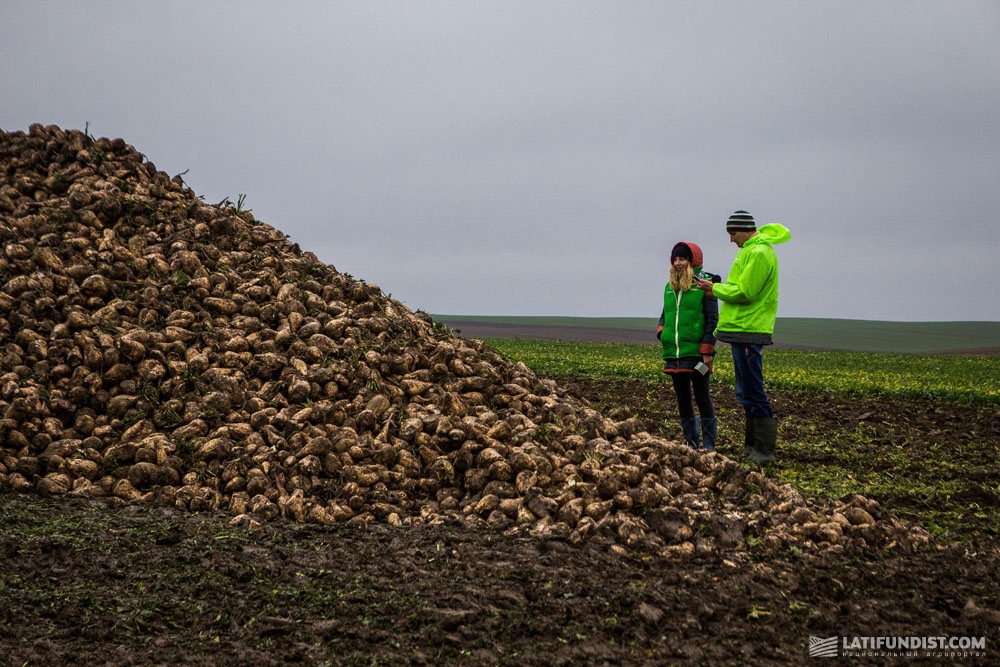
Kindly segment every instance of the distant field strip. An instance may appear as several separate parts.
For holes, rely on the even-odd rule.
[[[433,315],[433,319],[453,323],[470,322],[535,326],[561,326],[637,330],[641,331],[655,331],[657,323],[657,318],[570,317],[558,316],[478,316],[456,315]]]
[[[918,353],[946,352],[1000,347],[1000,322],[895,322],[831,319],[789,318],[779,318],[776,325],[775,342],[810,348],[881,352]]]
[[[926,354],[959,352],[993,354],[1000,354],[1000,322],[897,322],[812,318],[779,318],[775,327],[774,340],[776,344],[798,348],[915,354]],[[561,331],[566,339],[575,340],[581,337],[572,335],[572,328],[589,330],[587,340],[596,340],[595,332],[608,331],[608,340],[643,342],[649,337],[651,341],[657,325],[656,318],[622,318],[434,315],[434,319],[461,330],[464,326],[476,336],[502,338],[506,337],[529,338],[533,329],[539,332],[539,337],[552,339]],[[489,331],[486,325],[498,325],[494,331]]]

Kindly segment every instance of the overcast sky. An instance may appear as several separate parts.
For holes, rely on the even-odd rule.
[[[776,248],[781,264],[779,316],[914,321],[1000,319],[1000,3],[995,0],[775,1],[481,1],[428,2],[0,0],[0,129],[25,131],[34,122],[90,131],[95,137],[122,138],[211,203],[242,195],[254,214],[343,272],[376,284],[409,307],[437,314],[659,316],[670,248],[681,239],[703,247],[707,269],[725,275],[737,250],[724,231],[725,219],[737,208],[790,228],[793,240]]]

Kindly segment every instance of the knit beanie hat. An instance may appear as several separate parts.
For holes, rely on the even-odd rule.
[[[727,232],[751,231],[755,231],[756,227],[754,219],[751,214],[743,210],[737,210],[729,217],[726,224]]]
[[[693,260],[693,254],[690,247],[684,242],[678,242],[673,248],[671,252],[670,259],[671,264],[678,257],[689,260],[689,262]]]

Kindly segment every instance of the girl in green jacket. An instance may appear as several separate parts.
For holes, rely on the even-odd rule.
[[[702,271],[703,253],[695,243],[678,242],[671,251],[670,279],[664,289],[664,305],[656,334],[662,345],[663,372],[670,375],[676,393],[684,438],[689,446],[696,448],[714,449],[717,437],[717,420],[710,394],[709,381],[714,357],[715,331],[718,320],[718,301],[711,293],[699,288],[695,281],[695,277],[712,282],[719,282],[719,277]],[[692,388],[700,419],[696,417],[692,400]]]

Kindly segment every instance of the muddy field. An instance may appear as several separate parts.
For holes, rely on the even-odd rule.
[[[766,557],[719,555],[672,560],[639,554],[618,556],[603,548],[529,539],[456,526],[346,528],[296,525],[277,520],[254,533],[230,524],[229,517],[140,506],[111,511],[99,501],[49,500],[6,493],[0,497],[0,653],[9,665],[280,665],[303,664],[364,665],[535,665],[802,664],[809,661],[809,637],[986,637],[986,651],[918,651],[920,657],[861,654],[846,664],[996,664],[1000,629],[1000,539],[988,533],[960,544],[939,544],[916,554],[837,555],[791,552]],[[813,425],[833,433],[850,428],[874,407],[884,424],[905,423],[915,450],[966,441],[969,431],[988,434],[981,455],[996,457],[999,440],[995,415],[985,409],[955,408],[958,413],[908,401],[876,406],[805,394],[773,392],[782,413],[808,415]],[[668,435],[673,398],[664,382],[652,395],[647,387],[563,377],[560,382],[609,411],[623,407]],[[735,451],[732,396],[721,388],[715,393],[723,428],[722,449]],[[906,516],[906,503],[897,499],[887,510]]]

